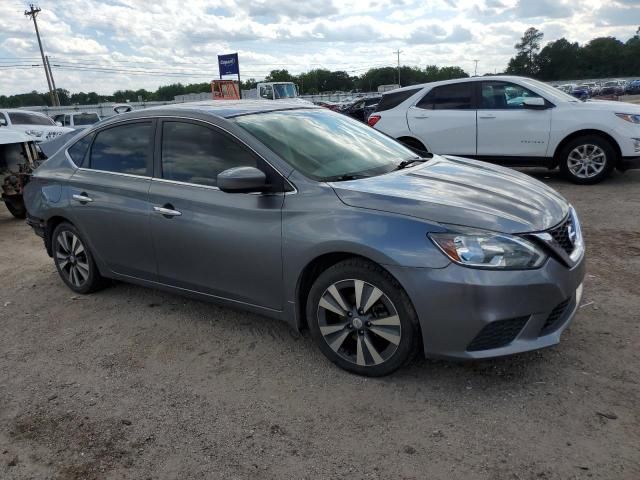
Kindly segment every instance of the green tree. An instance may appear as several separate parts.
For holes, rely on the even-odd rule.
[[[625,60],[625,44],[618,40],[612,37],[600,37],[592,40],[582,47],[580,52],[581,74],[580,78],[604,78],[622,75],[625,68],[624,64]]]
[[[264,82],[295,82],[296,78],[295,76],[291,74],[285,68],[280,70],[272,70],[265,78]]]
[[[519,41],[515,46],[517,53],[510,61],[507,68],[507,73],[512,74],[535,76],[537,72],[537,59],[540,46],[544,34],[540,31],[533,27],[529,27]]]
[[[577,42],[572,43],[562,37],[561,39],[548,43],[540,52],[537,59],[537,69],[538,77],[543,80],[568,80],[580,77],[580,52],[581,48]]]

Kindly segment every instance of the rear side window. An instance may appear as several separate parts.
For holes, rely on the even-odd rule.
[[[396,92],[392,92],[384,94],[378,105],[376,109],[377,112],[385,111],[394,108],[421,90],[421,88],[412,89]]]
[[[209,186],[217,186],[217,175],[228,168],[246,166],[257,167],[257,158],[253,153],[221,132],[200,124],[182,122],[164,121],[162,131],[162,173],[164,179]]]
[[[93,135],[87,135],[78,141],[66,151],[70,157],[77,167],[82,167],[87,155],[91,142],[93,138]]]
[[[443,85],[434,88],[425,95],[416,105],[418,108],[438,110],[454,110],[469,109],[473,108],[473,83],[457,83],[455,84]]]
[[[90,153],[90,169],[138,175],[148,175],[148,166],[151,153],[152,127],[152,122],[142,122],[122,125],[103,130],[97,133]]]

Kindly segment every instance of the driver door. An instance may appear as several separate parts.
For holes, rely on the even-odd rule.
[[[270,184],[283,185],[282,177],[245,145],[210,124],[189,120],[165,119],[160,122],[156,144],[155,175],[151,183],[149,194],[152,209],[150,224],[157,261],[157,274],[160,282],[178,288],[275,310],[282,310],[282,256],[281,211],[284,200],[284,192],[259,194],[241,193],[225,193],[216,186],[218,174],[229,168],[243,166],[256,167],[264,171]]]

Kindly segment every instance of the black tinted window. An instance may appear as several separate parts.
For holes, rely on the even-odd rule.
[[[91,157],[90,168],[99,170],[139,175],[146,175],[148,161],[151,151],[152,123],[150,122],[121,125],[101,131],[97,134],[91,150]]]
[[[457,109],[472,109],[473,88],[471,83],[459,83],[455,84],[445,85],[434,88],[418,102],[417,107],[427,109]]]
[[[210,186],[217,186],[217,175],[226,169],[239,166],[257,166],[257,161],[254,154],[224,134],[203,125],[181,122],[164,122],[162,137],[162,162],[163,178],[171,180]]]
[[[81,139],[68,149],[68,153],[71,158],[76,165],[80,167],[82,166],[91,143],[93,136],[91,135],[87,135]]]
[[[34,113],[18,112],[9,112],[9,116],[12,124],[19,125],[44,125],[48,126],[55,125],[54,121],[48,117]]]
[[[396,92],[392,92],[384,94],[378,105],[376,109],[377,112],[388,110],[393,108],[397,106],[418,92],[422,88],[417,88]]]

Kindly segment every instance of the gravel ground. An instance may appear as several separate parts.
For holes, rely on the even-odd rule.
[[[557,188],[573,202],[582,218],[589,258],[583,305],[559,347],[505,359],[459,364],[420,359],[390,377],[368,380],[342,372],[323,358],[308,336],[292,332],[284,323],[122,283],[90,296],[76,296],[61,283],[39,240],[23,222],[14,220],[1,208],[0,222],[0,479],[158,479],[162,478],[419,479],[640,479],[640,216],[640,172],[629,172],[592,187],[576,187],[545,171],[535,170],[534,175]]]

